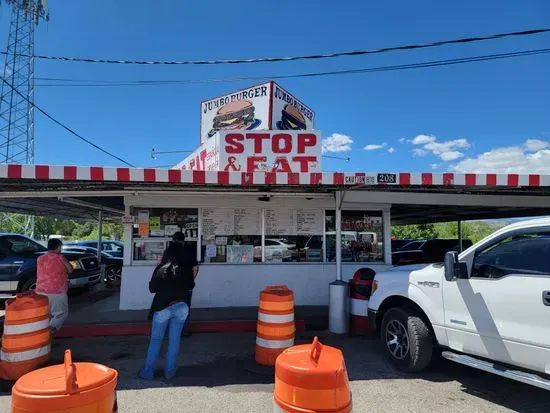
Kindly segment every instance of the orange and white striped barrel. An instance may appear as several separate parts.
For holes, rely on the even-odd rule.
[[[255,355],[256,362],[263,365],[273,366],[279,354],[286,349],[294,345],[295,332],[294,311],[294,293],[286,286],[268,286],[260,293],[256,340]]]
[[[118,413],[116,388],[118,379],[118,371],[97,363],[81,362],[73,363],[70,350],[66,350],[63,364],[56,365],[35,370],[26,374],[17,381],[12,389],[12,413]]]
[[[4,328],[2,339],[0,374],[5,380],[14,380],[46,363],[50,359],[51,345],[51,333],[49,319],[48,298],[33,292],[21,293],[6,302]]]
[[[347,371],[342,353],[339,349],[321,344],[316,336],[311,344],[294,346],[286,350],[277,358],[275,368],[274,407],[274,413],[350,413],[352,409],[352,398]]]

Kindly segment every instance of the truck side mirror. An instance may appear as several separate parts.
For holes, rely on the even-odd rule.
[[[448,281],[453,281],[456,279],[467,279],[468,275],[466,263],[459,262],[458,257],[458,253],[455,251],[450,251],[445,254],[444,266],[445,278]]]

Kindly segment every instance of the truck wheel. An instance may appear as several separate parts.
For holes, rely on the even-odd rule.
[[[403,308],[393,308],[387,311],[383,318],[381,326],[381,341],[391,361],[396,368],[402,371],[409,372],[417,372],[423,370],[429,365],[432,358],[433,348],[433,336],[427,324],[413,309]]]
[[[115,282],[120,281],[121,277],[122,268],[118,266],[110,266],[106,268],[105,277],[105,282],[107,283],[111,283]]]
[[[33,290],[36,288],[36,284],[37,280],[36,277],[30,277],[21,285],[21,289],[19,290],[22,292]]]

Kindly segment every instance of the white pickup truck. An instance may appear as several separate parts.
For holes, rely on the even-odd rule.
[[[442,356],[446,359],[539,387],[550,391],[550,217],[516,223],[499,230],[461,253],[448,252],[442,264],[395,267],[389,271],[376,274],[369,303],[369,318],[393,364],[402,371],[418,372],[427,367],[438,350],[442,350]]]

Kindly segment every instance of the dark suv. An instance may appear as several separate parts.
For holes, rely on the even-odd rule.
[[[431,239],[421,242],[411,250],[409,249],[392,252],[392,265],[402,265],[426,263],[436,263],[443,262],[446,251],[458,251],[459,247],[459,239]],[[463,249],[469,248],[473,243],[467,239],[462,239],[462,245]]]
[[[48,250],[37,242],[25,236],[17,234],[4,234],[0,233],[0,292],[5,293],[12,293],[30,290],[35,288],[36,283],[37,258],[44,253]],[[86,287],[95,284],[101,280],[101,273],[97,258],[93,255],[87,253],[77,252],[63,252],[63,254],[68,260],[75,270],[69,276],[69,288]]]

